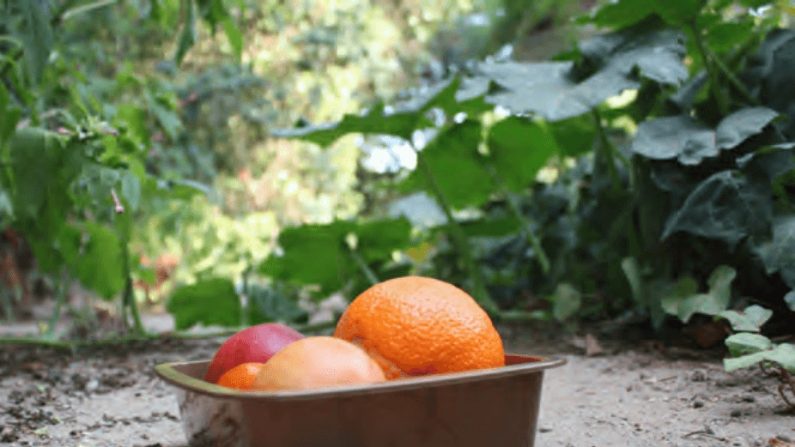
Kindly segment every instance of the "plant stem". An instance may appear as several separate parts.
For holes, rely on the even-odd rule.
[[[745,100],[754,105],[760,104],[760,101],[754,97],[746,87],[714,52],[710,49],[705,47],[707,54],[711,60],[734,88],[743,96]]]
[[[64,304],[69,286],[68,275],[67,271],[64,268],[58,280],[57,290],[55,306],[47,328],[46,337],[51,338],[54,336],[57,323],[61,316],[63,304]]]
[[[353,259],[357,266],[372,285],[378,284],[380,281],[376,274],[370,268],[358,252],[352,247],[348,247],[348,251],[352,259]]]
[[[126,279],[125,280],[125,286],[123,294],[123,307],[126,306],[128,308],[133,319],[133,329],[136,334],[145,334],[146,332],[142,322],[137,302],[134,295],[133,282],[129,259],[130,258],[129,247],[126,238],[122,238],[121,244],[122,244],[123,267]]]
[[[620,181],[615,166],[613,154],[613,147],[608,138],[602,123],[602,116],[596,108],[592,109],[592,114],[596,125],[599,138],[599,149],[596,153],[596,158],[595,162],[597,167],[601,164],[605,164],[614,190],[620,189]]]
[[[541,244],[539,239],[533,230],[531,221],[522,213],[516,200],[509,192],[506,196],[511,210],[522,223],[525,230],[525,234],[533,249],[544,274],[550,273],[550,261]]]
[[[419,152],[414,148],[418,158],[417,166],[421,169],[438,203],[442,209],[450,226],[452,239],[465,265],[466,270],[473,282],[473,294],[479,303],[490,313],[497,313],[498,307],[491,297],[486,287],[480,270],[476,264],[471,252],[467,237],[460,224],[453,215],[451,207],[440,188],[430,168],[424,161]]]
[[[721,115],[727,115],[729,108],[728,101],[724,91],[720,89],[719,79],[712,62],[709,51],[704,43],[701,33],[695,21],[689,23],[689,28],[692,34],[698,51],[700,55],[706,71],[710,80],[710,88],[716,101],[719,111]]]

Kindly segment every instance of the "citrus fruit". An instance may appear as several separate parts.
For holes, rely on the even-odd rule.
[[[246,390],[250,389],[258,373],[264,365],[264,363],[248,362],[236,366],[223,374],[216,383],[221,386],[242,390]]]
[[[277,323],[265,323],[246,328],[238,332],[225,341],[215,354],[208,369],[204,379],[209,382],[216,383],[222,374],[236,366],[248,362],[265,363],[277,352],[290,343],[304,337],[302,334],[285,325]]]
[[[501,338],[488,315],[469,294],[449,283],[431,278],[415,276],[408,276],[381,282],[366,290],[353,300],[338,322],[334,335],[360,346],[380,364],[388,379],[410,376],[471,370],[504,366],[504,350]]]
[[[374,383],[385,381],[383,372],[377,363],[358,347],[342,339],[326,336],[312,336],[293,342],[273,356],[260,370],[250,389],[267,391],[290,390],[303,390],[335,386]]]

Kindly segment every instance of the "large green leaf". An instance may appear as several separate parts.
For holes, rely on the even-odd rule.
[[[735,348],[742,352],[743,350],[753,352],[751,353],[737,357],[724,359],[724,366],[727,371],[732,371],[737,369],[750,367],[765,361],[774,362],[778,364],[791,372],[795,372],[795,345],[787,343],[785,343],[772,347],[772,343],[765,337],[754,334],[736,334],[726,340],[728,346],[729,340],[740,335],[757,336],[753,338],[747,337],[740,339],[736,339],[732,342]],[[764,350],[757,350],[764,345],[769,346]]]
[[[440,193],[451,207],[459,209],[464,207],[481,205],[487,201],[494,188],[490,175],[478,150],[482,129],[479,122],[467,120],[448,129],[439,134],[419,153],[418,166],[406,180],[403,186],[409,190],[424,190],[435,196]]]
[[[685,52],[680,33],[669,30],[658,30],[648,31],[633,29],[596,37],[582,44],[580,50],[585,60],[584,65],[594,68],[583,78],[577,73],[573,62],[546,62],[538,63],[494,62],[482,64],[478,67],[480,76],[500,86],[503,90],[487,95],[487,101],[507,108],[517,113],[535,113],[551,121],[567,119],[587,112],[608,98],[628,89],[634,89],[640,86],[640,78],[646,78],[659,83],[677,85],[687,78],[687,71],[682,61]]]
[[[582,300],[580,292],[572,286],[568,284],[563,283],[558,285],[552,297],[553,307],[553,315],[557,321],[564,321],[575,315],[578,310],[580,309]]]
[[[720,266],[713,271],[708,281],[709,289],[708,293],[694,293],[696,285],[692,278],[682,281],[666,295],[662,297],[661,302],[664,312],[676,316],[683,322],[688,322],[692,316],[697,313],[707,315],[718,315],[728,307],[731,296],[731,285],[736,275],[736,271],[729,266]]]
[[[634,152],[648,158],[660,160],[675,159],[686,165],[696,165],[706,158],[717,156],[722,149],[732,149],[750,137],[762,131],[777,115],[776,111],[763,107],[754,107],[740,110],[728,116],[720,122],[716,130],[712,130],[707,126],[686,115],[667,117],[646,121],[640,124],[632,146]]]
[[[520,191],[533,181],[537,173],[546,163],[549,158],[558,151],[554,137],[540,124],[530,120],[518,117],[509,117],[499,122],[490,129],[488,139],[490,157],[499,177],[511,191]]]
[[[702,0],[668,0],[662,1],[654,2],[655,8],[655,12],[667,22],[673,25],[683,25],[697,18],[705,2]]]
[[[784,301],[785,303],[791,311],[795,312],[795,291],[791,290],[791,291],[787,293],[784,297]]]
[[[672,234],[680,231],[708,238],[722,240],[733,245],[746,236],[762,233],[768,229],[768,224],[772,218],[772,204],[770,196],[769,185],[751,181],[739,172],[730,170],[717,172],[702,182],[691,192],[680,209],[671,215],[666,222],[662,238],[667,238]]]
[[[773,110],[766,107],[750,107],[735,112],[723,119],[719,124],[716,130],[715,136],[716,146],[720,149],[726,149],[735,147],[750,137],[760,132],[779,115]]]
[[[750,354],[770,349],[773,347],[773,343],[765,336],[758,334],[742,332],[742,333],[733,334],[724,341],[731,354],[735,356]]]
[[[724,311],[718,314],[721,318],[728,320],[735,331],[750,332],[758,332],[763,324],[773,315],[772,311],[757,305],[753,305],[748,307],[742,312],[731,310]]]
[[[53,133],[38,128],[25,128],[17,131],[11,138],[9,142],[10,162],[13,178],[14,187],[13,196],[14,208],[18,216],[22,218],[33,218],[37,217],[49,194],[62,187],[56,183],[59,177],[58,171],[63,161],[64,146],[60,137]],[[65,195],[66,191],[62,189],[61,193]]]
[[[310,224],[284,229],[279,236],[278,241],[281,253],[275,253],[266,260],[261,269],[262,273],[277,279],[300,285],[317,285],[327,292],[339,290],[347,281],[353,267],[351,258],[345,243],[345,237],[353,228],[350,223],[337,221],[330,224]]]
[[[29,76],[35,82],[39,81],[48,62],[53,43],[53,37],[51,25],[51,2],[47,0],[24,0],[16,3],[21,6],[24,22],[23,34],[22,38],[25,44],[24,57]]]
[[[382,104],[374,107],[362,115],[345,115],[340,122],[314,126],[306,126],[288,130],[275,130],[271,134],[278,137],[303,139],[325,147],[331,144],[343,135],[354,133],[396,136],[410,141],[415,130],[433,126],[432,121],[427,116],[429,111],[437,107],[451,116],[460,111],[475,112],[485,110],[487,106],[477,94],[470,99],[456,100],[456,94],[462,81],[458,78],[454,78],[436,86],[429,92],[389,112]]]
[[[176,52],[174,58],[177,64],[180,64],[189,50],[195,43],[197,38],[196,21],[196,17],[194,0],[181,0],[180,2],[183,15],[182,29],[179,35]]]
[[[605,3],[592,14],[591,21],[599,26],[620,29],[637,23],[654,13],[654,6],[655,2],[652,0],[616,0]]]
[[[772,274],[778,271],[789,287],[795,288],[795,215],[791,214],[775,218],[773,222],[773,232],[772,239],[760,243],[755,246],[755,251],[761,259],[768,274]]]
[[[589,114],[580,116],[547,124],[547,127],[555,139],[557,147],[561,154],[568,156],[573,157],[586,153],[592,150],[594,140],[597,134],[595,121]]]
[[[8,139],[13,135],[17,124],[21,117],[21,110],[11,104],[9,94],[6,89],[0,89],[0,154],[3,153],[3,148]]]
[[[785,143],[762,147],[754,151],[737,158],[736,163],[739,168],[754,175],[759,175],[773,182],[781,176],[792,171],[795,167],[795,157],[792,152],[795,147],[795,143]]]
[[[594,12],[590,20],[598,26],[619,29],[638,23],[652,14],[656,14],[672,25],[682,25],[698,17],[700,11],[704,2],[700,0],[668,0],[664,1],[644,0],[613,0],[606,3]]]
[[[173,293],[167,303],[167,309],[174,316],[176,330],[188,329],[198,324],[209,326],[215,325],[226,326],[238,326],[241,322],[242,307],[233,283],[227,279],[217,278],[213,278],[200,281],[194,284],[179,287]]]
[[[787,343],[782,343],[777,346],[771,351],[766,354],[766,359],[770,361],[775,362],[791,372],[795,372],[795,344]]]
[[[254,285],[249,288],[248,295],[248,324],[255,324],[265,322],[278,321],[288,323],[297,321],[306,317],[306,311],[300,307],[296,301],[291,297],[274,289]]]
[[[83,285],[93,290],[105,299],[111,299],[124,288],[126,281],[126,273],[124,269],[123,253],[119,239],[112,229],[90,222],[85,224],[85,231],[87,239],[82,251],[75,259],[71,259],[69,263],[74,266],[74,272]]]
[[[795,30],[789,29],[775,29],[766,35],[764,41],[754,56],[749,58],[747,67],[743,77],[752,94],[759,99],[761,103],[783,114],[788,115],[789,119],[780,124],[784,133],[790,140],[795,139],[795,110],[791,107],[795,99],[795,91],[789,87],[795,84],[795,66],[792,62],[795,58]]]
[[[397,219],[387,219],[370,221],[361,223],[355,228],[354,233],[357,238],[357,245],[356,249],[366,261],[387,260],[393,252],[408,247],[411,241],[411,225],[406,218],[399,218]]]

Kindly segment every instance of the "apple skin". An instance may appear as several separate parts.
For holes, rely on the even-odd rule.
[[[215,354],[205,375],[204,380],[215,384],[225,372],[240,364],[250,362],[265,363],[277,352],[289,344],[305,337],[302,334],[287,326],[279,323],[263,323],[242,330],[233,335],[223,343]]]

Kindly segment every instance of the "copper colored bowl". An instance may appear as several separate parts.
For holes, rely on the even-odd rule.
[[[160,364],[155,371],[163,380],[175,386],[184,430],[191,446],[236,447],[490,447],[534,446],[544,370],[561,366],[565,360],[506,354],[506,367],[397,380],[373,385],[337,387],[309,391],[243,392],[221,387],[202,380],[209,361]]]

